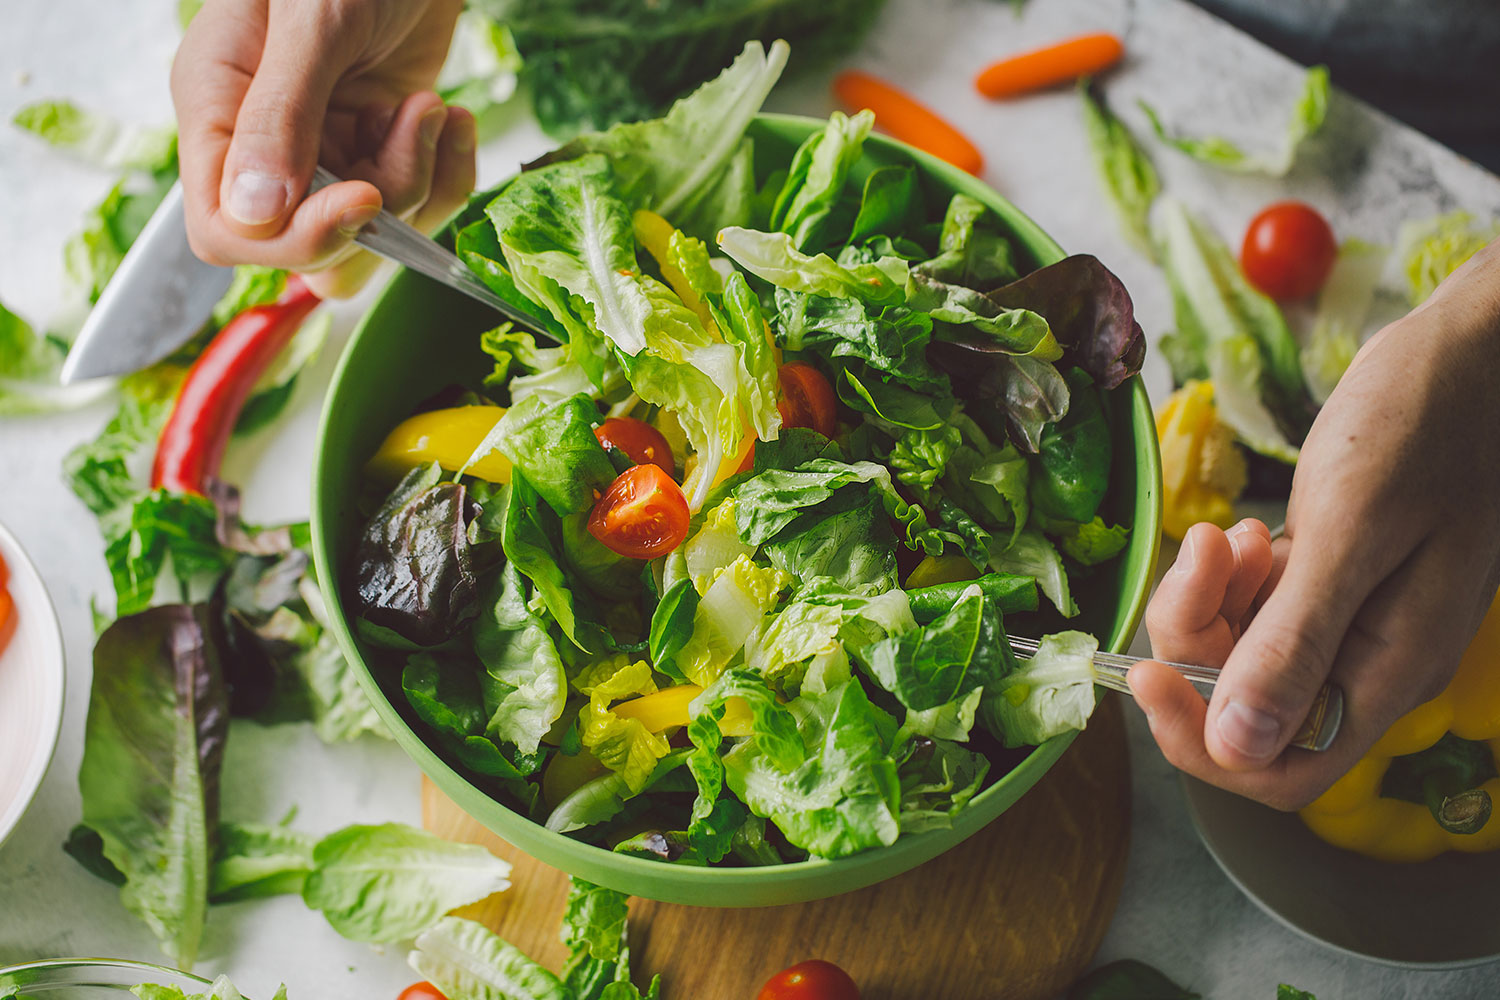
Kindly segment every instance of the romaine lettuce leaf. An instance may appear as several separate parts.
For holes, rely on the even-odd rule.
[[[887,590],[896,586],[895,538],[883,505],[872,490],[853,490],[800,516],[764,545],[764,553],[773,565],[803,582],[819,578],[829,578],[850,591]]]
[[[419,934],[408,960],[412,968],[451,1000],[574,1000],[570,992],[559,978],[475,921],[449,916],[438,920]]]
[[[910,220],[919,217],[922,205],[921,191],[915,168],[909,164],[890,164],[875,168],[866,179],[849,239],[850,244],[857,244],[874,237],[902,233]]]
[[[763,616],[774,606],[781,591],[786,588],[791,577],[776,567],[756,565],[747,555],[741,555],[719,573],[702,596],[693,616],[693,632],[675,658],[675,665],[690,682],[705,688],[718,677],[760,624]]]
[[[480,680],[490,718],[484,730],[488,737],[514,744],[523,755],[536,754],[541,739],[562,714],[567,695],[567,681],[563,665],[545,625],[527,606],[526,588],[515,565],[507,564],[479,601],[482,610],[473,628],[473,647],[483,668]]]
[[[44,100],[21,107],[12,118],[13,124],[34,134],[55,148],[66,152],[91,165],[122,170],[156,171],[176,163],[176,129],[170,126],[154,127],[126,124],[99,113],[89,111],[67,100]]]
[[[1141,252],[1155,260],[1156,251],[1151,241],[1149,218],[1151,208],[1160,190],[1160,181],[1154,166],[1137,140],[1108,107],[1099,89],[1088,81],[1081,81],[1078,91],[1083,105],[1085,123],[1096,168],[1111,205],[1119,218],[1124,235]]]
[[[1308,392],[1319,407],[1325,403],[1357,352],[1362,341],[1366,322],[1388,255],[1386,248],[1350,238],[1340,245],[1338,256],[1318,297],[1312,330],[1300,355]]]
[[[773,206],[769,222],[773,229],[790,235],[795,247],[802,251],[824,247],[838,237],[831,230],[835,211],[844,189],[849,169],[860,158],[864,141],[874,122],[874,113],[864,109],[851,118],[838,111],[833,112],[823,129],[806,139],[795,153],[785,181]]]
[[[313,853],[317,838],[290,829],[284,822],[277,826],[225,823],[218,828],[218,844],[212,867],[209,891],[210,902],[217,904],[287,894],[301,894],[307,876],[314,868]]]
[[[613,646],[612,638],[600,623],[597,611],[586,591],[573,585],[563,561],[561,524],[553,509],[541,503],[541,498],[519,470],[513,470],[512,480],[502,505],[504,512],[501,529],[501,544],[507,559],[533,584],[543,605],[571,641],[585,652],[600,652]]]
[[[938,429],[906,429],[896,441],[887,462],[902,483],[929,490],[945,472],[949,462],[961,443],[961,434],[957,427],[948,425]]]
[[[907,262],[899,257],[887,256],[868,263],[856,263],[846,266],[823,253],[810,256],[798,250],[791,236],[784,233],[768,233],[730,225],[717,233],[717,245],[740,266],[773,285],[793,291],[835,298],[854,298],[872,306],[900,305],[905,299],[908,270]]]
[[[1246,282],[1230,249],[1174,199],[1164,199],[1158,236],[1169,286],[1172,290],[1177,331],[1162,342],[1178,383],[1202,376],[1213,380],[1220,417],[1253,450],[1289,463],[1296,460],[1299,442],[1310,426],[1312,411],[1306,392],[1299,347],[1277,305]]]
[[[900,306],[888,306],[871,315],[859,300],[798,293],[778,288],[775,294],[778,339],[782,347],[794,351],[812,350],[827,358],[858,358],[885,374],[898,378],[905,387],[938,395],[949,394],[948,380],[934,370],[925,357],[933,326],[931,316]]]
[[[1099,645],[1096,638],[1081,632],[1071,631],[1043,637],[1037,652],[988,689],[981,703],[981,718],[987,728],[1008,747],[1033,746],[1068,731],[1083,729],[1095,705],[1093,657]]]
[[[610,157],[630,206],[651,209],[691,234],[708,239],[721,222],[697,214],[704,202],[724,203],[718,188],[742,153],[745,130],[781,74],[790,50],[785,42],[773,42],[768,51],[757,41],[748,41],[737,58],[714,79],[675,103],[661,119],[615,125],[604,132],[581,136],[528,167],[537,167],[589,153],[602,153]]]
[[[582,678],[576,685],[590,699],[581,712],[582,744],[602,763],[622,779],[629,794],[634,795],[642,791],[659,762],[671,749],[665,738],[647,729],[639,719],[620,717],[610,709],[610,705],[628,696],[653,693],[656,689],[650,663],[643,660],[630,661],[626,656],[618,656],[595,667],[585,682]]]
[[[898,771],[901,786],[900,827],[902,835],[951,828],[953,820],[979,791],[990,768],[990,762],[984,757],[946,739],[930,738],[913,740],[911,754],[901,764]]]
[[[442,744],[463,766],[476,773],[500,780],[528,808],[535,799],[535,787],[519,780],[537,769],[540,758],[523,756],[503,748],[486,734],[491,716],[486,710],[477,672],[472,664],[441,658],[433,654],[422,653],[411,656],[403,670],[401,680],[403,692],[420,720],[436,732]]]
[[[560,516],[591,511],[596,496],[606,490],[615,478],[615,470],[593,430],[600,413],[591,398],[580,394],[553,405],[534,395],[510,407],[465,465],[483,458],[492,448],[501,451],[532,487]]]
[[[993,539],[991,544],[989,567],[994,572],[1033,577],[1049,600],[1064,617],[1073,617],[1079,613],[1071,595],[1067,575],[1056,549],[1035,527],[1025,529],[1014,536],[1013,540]]]
[[[1302,92],[1295,103],[1288,123],[1285,142],[1280,152],[1252,154],[1244,152],[1239,146],[1221,137],[1194,138],[1170,135],[1154,109],[1142,100],[1140,104],[1160,140],[1201,162],[1224,170],[1243,173],[1258,173],[1273,177],[1283,177],[1290,171],[1302,143],[1321,128],[1326,117],[1330,91],[1329,72],[1326,66],[1318,65],[1307,69]]]
[[[723,756],[726,783],[755,814],[773,821],[791,843],[818,857],[840,857],[894,842],[899,834],[900,788],[896,765],[889,752],[896,722],[871,702],[857,680],[851,679],[823,694],[798,697],[784,707],[795,719],[802,748],[801,762],[790,768],[758,737],[740,742]]]
[[[1468,213],[1456,212],[1426,220],[1409,222],[1403,225],[1399,234],[1397,254],[1401,261],[1408,285],[1409,300],[1414,307],[1427,300],[1440,283],[1488,243],[1500,236],[1500,221],[1478,226]]]
[[[998,612],[977,586],[970,586],[947,614],[921,627],[899,633],[860,650],[857,654],[874,680],[911,711],[928,711],[965,697],[976,688],[989,686],[1015,665]]]
[[[308,876],[302,895],[308,907],[322,911],[334,929],[349,940],[388,943],[410,940],[438,923],[445,913],[509,888],[511,865],[482,847],[448,841],[427,832],[398,824],[351,826],[325,837],[314,849],[314,869]]]
[[[938,256],[915,266],[914,272],[942,283],[984,291],[1014,280],[1018,276],[1009,241],[988,224],[988,211],[982,202],[960,192],[951,198],[940,230]]]

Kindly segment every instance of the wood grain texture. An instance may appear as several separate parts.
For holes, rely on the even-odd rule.
[[[1041,781],[997,821],[953,850],[902,876],[840,897],[781,907],[736,910],[689,907],[632,899],[631,935],[639,984],[659,971],[669,1000],[751,1000],[764,981],[783,967],[814,956],[836,962],[855,976],[865,1000],[1051,1000],[1076,978],[1094,954],[1114,912],[1122,882],[1130,829],[1129,767],[1119,695],[1110,694],[1095,713],[1089,728]],[[428,781],[423,790],[424,825],[445,838],[484,845],[513,863],[512,889],[459,912],[483,922],[542,963],[559,969],[566,955],[557,935],[567,891],[567,877],[517,851],[463,812]]]

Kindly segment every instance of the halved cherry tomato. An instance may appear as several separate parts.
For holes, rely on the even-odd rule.
[[[595,435],[603,446],[617,448],[637,464],[653,464],[660,467],[671,476],[675,470],[674,458],[669,444],[663,435],[648,423],[630,417],[610,417],[595,429]]]
[[[1331,226],[1317,210],[1302,202],[1286,201],[1272,204],[1263,210],[1250,222],[1241,251],[1241,267],[1250,283],[1267,295],[1279,301],[1292,301],[1307,298],[1319,290],[1326,280],[1337,256],[1337,245]]]
[[[830,383],[816,368],[804,362],[790,362],[779,367],[781,398],[777,404],[784,426],[810,428],[830,439],[836,432],[836,398]]]
[[[850,976],[834,963],[814,959],[793,965],[774,976],[763,986],[757,996],[757,1000],[861,1000],[858,988]]]
[[[419,982],[408,987],[399,994],[398,1000],[448,1000],[435,986],[427,982]]]
[[[593,507],[587,526],[590,533],[613,552],[630,558],[652,559],[672,551],[685,540],[689,526],[690,514],[685,495],[672,477],[655,464],[638,464],[622,473]]]

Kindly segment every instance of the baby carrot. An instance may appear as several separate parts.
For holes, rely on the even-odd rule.
[[[983,161],[980,152],[964,135],[929,109],[889,83],[868,73],[852,70],[838,74],[833,83],[834,95],[851,113],[866,108],[875,113],[877,126],[892,136],[976,175],[982,171]]]
[[[975,86],[982,95],[992,98],[1009,98],[1099,73],[1118,62],[1123,54],[1123,46],[1118,37],[1108,33],[1096,33],[1073,38],[1029,52],[1003,59],[990,65],[976,77]]]
[[[13,601],[7,589],[8,577],[8,568],[3,558],[0,556],[0,631],[4,628],[13,606]]]

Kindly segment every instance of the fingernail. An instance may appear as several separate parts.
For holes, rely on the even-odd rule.
[[[340,217],[338,221],[338,227],[343,234],[350,236],[355,236],[380,213],[380,206],[364,205],[346,210]]]
[[[1237,701],[1230,701],[1219,714],[1216,723],[1219,735],[1228,744],[1249,758],[1258,760],[1270,757],[1276,751],[1281,727],[1277,719],[1270,714]]]
[[[430,148],[435,148],[447,118],[447,107],[437,107],[424,114],[419,123],[419,135],[423,143]]]
[[[1245,533],[1251,530],[1249,525],[1245,522],[1241,521],[1226,531],[1226,536],[1231,542],[1236,538]]]
[[[223,207],[227,214],[243,225],[262,225],[277,220],[286,209],[288,202],[288,191],[286,183],[283,179],[253,170],[241,170],[233,179]]]

